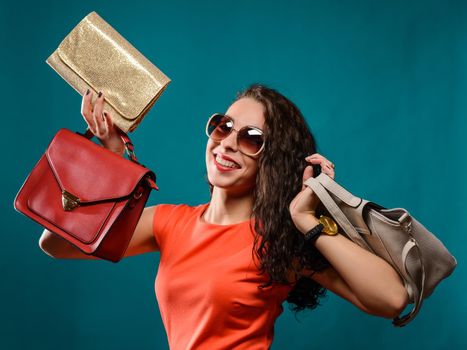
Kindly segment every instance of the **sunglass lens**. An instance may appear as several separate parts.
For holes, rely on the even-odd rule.
[[[239,146],[245,153],[253,155],[257,153],[261,148],[264,142],[264,140],[262,132],[256,129],[252,128],[245,128],[240,131],[238,137]]]
[[[223,139],[228,136],[232,129],[233,125],[231,120],[225,116],[219,114],[215,115],[209,120],[207,130],[209,136],[215,140],[219,141]]]

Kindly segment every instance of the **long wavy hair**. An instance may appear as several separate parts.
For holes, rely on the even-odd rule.
[[[277,283],[291,285],[287,279],[287,273],[292,270],[297,281],[287,297],[290,309],[296,313],[307,308],[313,309],[320,305],[319,300],[326,295],[326,289],[310,278],[298,275],[302,267],[319,271],[330,265],[315,246],[304,241],[304,236],[295,226],[290,215],[289,204],[302,188],[303,172],[308,163],[303,158],[317,152],[316,142],[302,114],[295,104],[277,91],[262,84],[256,83],[237,93],[234,101],[246,97],[252,98],[264,106],[265,127],[263,131],[265,135],[265,146],[258,159],[258,170],[254,192],[254,203],[251,217],[255,218],[254,230],[255,234],[253,252],[260,262],[259,273],[267,272],[270,278],[268,282],[258,287],[265,288]],[[314,166],[314,177],[320,172],[319,166]],[[319,215],[323,206],[318,206],[316,211]],[[212,195],[213,186],[208,181]]]

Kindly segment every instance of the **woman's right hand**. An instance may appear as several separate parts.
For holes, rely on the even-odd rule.
[[[125,149],[123,141],[120,136],[118,127],[113,123],[109,112],[103,110],[104,95],[101,93],[96,100],[93,107],[92,102],[93,93],[88,89],[88,93],[83,96],[81,109],[81,113],[93,134],[97,137],[104,147],[114,152],[123,156]]]

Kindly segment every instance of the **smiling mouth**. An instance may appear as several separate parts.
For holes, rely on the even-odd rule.
[[[238,169],[242,167],[238,164],[234,162],[223,159],[220,155],[216,155],[215,153],[214,158],[215,162],[219,165],[225,167],[234,169]]]

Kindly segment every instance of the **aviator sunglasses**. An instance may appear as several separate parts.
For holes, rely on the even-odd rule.
[[[245,126],[238,130],[234,129],[234,121],[231,117],[218,113],[214,113],[209,119],[206,126],[206,135],[216,142],[219,142],[229,136],[232,131],[237,131],[237,143],[239,151],[244,154],[250,156],[254,156],[260,153],[264,147],[264,135],[262,130],[253,126]]]

